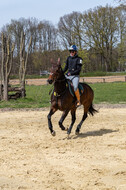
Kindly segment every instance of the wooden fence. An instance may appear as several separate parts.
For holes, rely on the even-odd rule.
[[[106,76],[102,77],[80,77],[80,82],[95,83],[102,82],[106,83],[104,82],[121,82],[119,81],[124,82],[126,82],[126,76]],[[26,84],[29,85],[43,85],[47,84],[47,78],[42,78],[40,79],[26,79]],[[13,80],[15,79],[11,80],[10,79],[10,83],[11,85],[15,85],[19,84],[19,80]]]
[[[80,78],[80,82],[96,83],[101,82],[99,83],[104,82],[102,83],[109,82],[126,82],[126,76],[106,76],[102,77],[82,77]]]

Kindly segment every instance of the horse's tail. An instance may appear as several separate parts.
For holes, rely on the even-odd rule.
[[[97,113],[99,112],[95,109],[94,108],[92,104],[91,105],[88,111],[90,115],[91,113],[92,117],[95,113]]]

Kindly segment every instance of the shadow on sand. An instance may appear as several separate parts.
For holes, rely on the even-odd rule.
[[[99,129],[101,130],[90,131],[85,133],[81,133],[73,137],[73,139],[81,138],[85,138],[91,136],[93,137],[98,136],[102,136],[106,134],[111,133],[117,132],[120,130],[103,129]]]

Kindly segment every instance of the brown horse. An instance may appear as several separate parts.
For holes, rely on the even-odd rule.
[[[71,131],[76,119],[76,108],[77,110],[76,103],[76,97],[71,94],[69,89],[67,79],[66,79],[64,74],[60,63],[60,59],[59,58],[57,63],[52,60],[51,61],[52,65],[51,72],[47,81],[50,84],[54,83],[54,88],[53,92],[51,96],[51,106],[50,111],[47,117],[48,119],[48,124],[50,131],[53,136],[55,136],[55,132],[53,129],[52,123],[51,120],[51,116],[58,110],[63,111],[63,113],[61,118],[59,121],[59,125],[62,130],[67,130],[67,132],[68,136],[71,132]],[[81,86],[82,84],[84,90],[82,94],[81,93],[80,101],[84,108],[84,113],[82,119],[78,125],[77,126],[75,133],[78,134],[79,134],[82,124],[87,117],[88,115],[88,113],[92,115],[93,116],[96,111],[97,113],[97,110],[93,108],[93,104],[92,103],[94,96],[93,90],[92,90],[90,86],[85,83],[81,83]],[[71,111],[72,121],[68,129],[65,129],[64,125],[63,127],[63,122],[67,115],[68,115],[69,111]]]

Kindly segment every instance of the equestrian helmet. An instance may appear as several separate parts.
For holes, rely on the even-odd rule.
[[[69,47],[69,51],[73,51],[71,50],[76,51],[78,50],[78,49],[76,45],[72,45]]]

